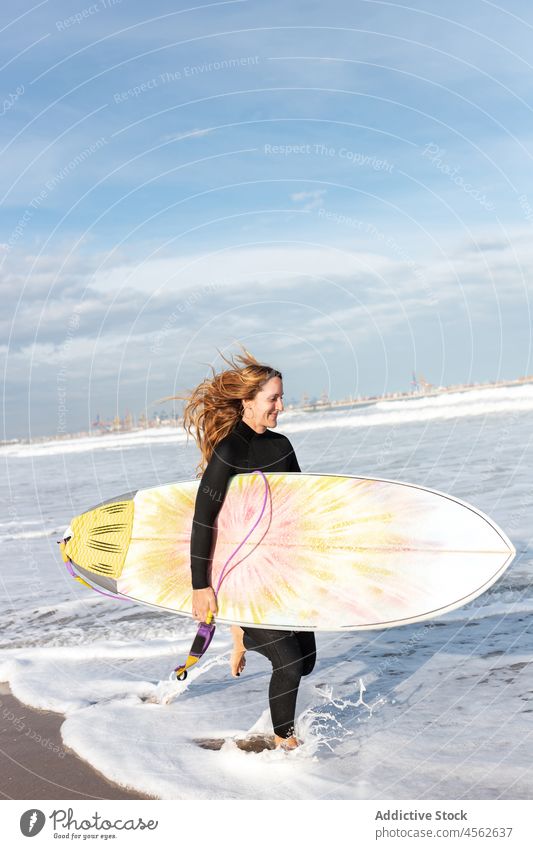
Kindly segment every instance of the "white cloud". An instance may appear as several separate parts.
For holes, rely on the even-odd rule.
[[[208,135],[212,132],[214,128],[206,128],[202,129],[196,129],[189,131],[180,133],[172,134],[167,134],[162,136],[162,141],[179,140],[192,137],[202,137]]]
[[[261,284],[280,290],[290,289],[296,280],[310,279],[319,280],[349,279],[371,271],[381,273],[390,268],[391,260],[375,254],[340,250],[335,248],[278,247],[268,246],[223,249],[219,251],[153,259],[133,265],[124,264],[111,269],[103,269],[96,273],[91,282],[91,288],[105,292],[116,291],[122,287],[133,288],[149,294],[162,294],[166,292],[181,292],[185,294],[198,288],[212,286],[214,291],[244,290],[249,293],[254,284]]]
[[[326,194],[326,190],[317,190],[309,192],[300,192],[291,194],[290,197],[292,201],[299,203],[303,201],[309,201],[301,207],[305,210],[311,210],[320,207],[322,204],[323,199]]]

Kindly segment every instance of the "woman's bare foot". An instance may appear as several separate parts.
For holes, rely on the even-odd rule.
[[[234,677],[238,677],[244,669],[246,664],[245,655],[246,650],[243,643],[244,631],[238,626],[231,626],[231,630],[233,641],[233,647],[230,662],[231,672]]]
[[[233,649],[231,656],[230,662],[231,672],[234,677],[238,677],[244,669],[246,664],[245,654],[245,650]]]
[[[280,737],[278,735],[274,735],[275,745],[276,749],[280,748],[284,750],[291,750],[297,748],[301,743],[294,735],[290,737],[286,738]]]

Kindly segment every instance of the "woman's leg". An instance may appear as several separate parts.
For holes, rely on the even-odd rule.
[[[303,670],[302,675],[306,676],[312,672],[314,668],[316,660],[316,644],[314,632],[293,632],[299,643],[303,662]]]
[[[314,634],[310,632],[294,632],[249,628],[244,628],[244,645],[246,649],[257,651],[269,659],[272,664],[272,674],[269,687],[269,703],[275,735],[281,738],[288,738],[294,735],[294,722],[297,694],[301,677],[312,671],[315,659],[315,647]]]

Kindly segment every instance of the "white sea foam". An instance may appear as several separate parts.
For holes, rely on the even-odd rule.
[[[516,743],[528,736],[529,722],[526,713],[509,716],[506,707],[510,698],[519,701],[531,686],[530,653],[459,656],[449,649],[424,657],[422,644],[417,646],[420,660],[400,656],[403,673],[384,697],[386,670],[366,667],[364,643],[353,639],[337,646],[336,663],[327,662],[332,647],[319,641],[319,653],[325,660],[315,674],[315,681],[329,680],[326,687],[303,679],[296,730],[305,741],[298,753],[269,752],[247,755],[231,744],[233,736],[272,731],[265,706],[266,669],[261,657],[250,655],[248,669],[238,682],[227,675],[228,636],[224,646],[215,645],[210,657],[187,682],[164,683],[173,656],[169,646],[151,654],[140,644],[80,651],[14,653],[0,665],[0,677],[9,676],[15,695],[42,708],[65,712],[67,718],[62,727],[63,742],[117,783],[167,799],[249,799],[458,798],[487,798],[487,790],[495,786],[504,795],[507,786],[518,799],[531,791],[529,757]],[[228,740],[219,753],[197,747],[195,739],[220,738]]]

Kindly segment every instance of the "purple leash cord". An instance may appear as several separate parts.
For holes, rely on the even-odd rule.
[[[126,601],[132,600],[124,596],[116,595],[104,592],[98,589],[91,584],[88,584],[84,579],[80,579],[87,585],[96,592],[106,597]],[[79,578],[79,577],[74,570],[70,560],[64,562],[69,573],[72,577]]]
[[[263,516],[267,502],[268,488],[268,482],[264,474],[261,470],[253,470],[252,474],[257,473],[261,475],[265,484],[265,489],[263,503],[260,513],[253,526],[239,545],[232,553],[226,562],[219,577],[215,591],[215,597],[217,597],[220,588],[225,576],[224,574],[229,563],[248,539],[259,523]]]

